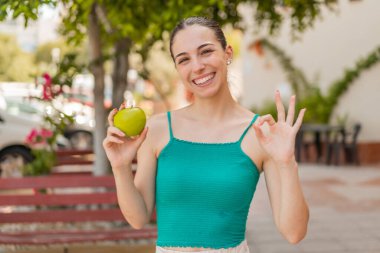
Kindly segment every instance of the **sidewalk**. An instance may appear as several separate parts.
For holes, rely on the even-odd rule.
[[[380,169],[367,167],[341,167],[310,165],[300,164],[300,176],[303,188],[310,210],[310,219],[308,233],[305,239],[296,245],[288,244],[276,229],[273,220],[265,184],[265,179],[262,174],[251,208],[247,226],[247,240],[252,253],[310,253],[314,252],[327,253],[380,253]]]

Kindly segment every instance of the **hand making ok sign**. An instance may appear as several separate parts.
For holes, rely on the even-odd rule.
[[[288,162],[294,159],[295,141],[296,135],[301,126],[306,108],[302,109],[299,114],[294,124],[295,108],[295,96],[293,95],[290,100],[287,116],[286,114],[284,106],[281,100],[280,92],[276,90],[275,99],[278,116],[277,123],[271,114],[261,116],[253,126],[254,129],[259,142],[264,151],[276,162],[281,163]],[[269,129],[268,133],[263,133],[262,127],[265,122],[269,125]]]

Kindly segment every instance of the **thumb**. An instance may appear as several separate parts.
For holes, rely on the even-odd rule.
[[[141,134],[137,137],[136,142],[136,143],[139,147],[145,139],[148,131],[148,127],[145,127]]]
[[[265,137],[263,131],[262,133],[262,129],[260,128],[261,127],[255,124],[252,125],[254,130],[255,130],[256,135],[259,141],[265,140],[264,139]]]

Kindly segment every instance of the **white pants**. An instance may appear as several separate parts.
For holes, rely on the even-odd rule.
[[[220,249],[206,250],[191,252],[172,250],[165,249],[159,246],[156,246],[156,253],[185,253],[183,252],[190,253],[250,253],[246,239],[242,242],[242,243],[235,247],[226,249],[224,248]]]

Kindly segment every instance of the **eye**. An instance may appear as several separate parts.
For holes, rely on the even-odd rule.
[[[185,62],[189,60],[187,57],[185,57],[180,59],[179,59],[177,64],[180,64]]]
[[[201,50],[201,55],[206,55],[214,51],[215,50],[210,49],[206,49],[202,51]]]

